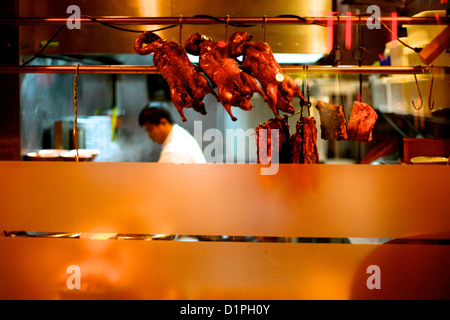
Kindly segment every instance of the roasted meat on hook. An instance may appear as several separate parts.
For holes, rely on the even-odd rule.
[[[349,120],[347,126],[347,130],[348,140],[354,140],[362,142],[368,142],[372,140],[372,131],[378,116],[375,110],[369,105],[363,102],[355,101],[353,105]]]
[[[187,121],[182,108],[191,108],[204,115],[206,114],[205,106],[203,100],[206,94],[211,93],[217,98],[217,96],[208,83],[205,77],[195,70],[186,53],[182,46],[174,42],[170,42],[162,39],[157,35],[152,32],[147,31],[142,33],[135,41],[134,48],[138,54],[143,55],[154,53],[153,60],[154,65],[165,79],[170,87],[171,98],[183,121]]]
[[[316,107],[319,112],[320,118],[321,138],[327,140],[346,140],[347,138],[346,120],[342,105],[341,106],[327,103],[322,101],[317,101]]]
[[[201,68],[218,88],[218,94],[219,100],[234,122],[238,119],[231,113],[231,106],[237,106],[244,110],[251,110],[253,107],[250,100],[255,92],[260,93],[267,102],[267,97],[259,86],[256,80],[248,74],[240,70],[237,63],[229,54],[227,46],[223,41],[217,42],[206,36],[198,33],[195,33],[188,38],[185,43],[185,48],[188,53],[199,56],[199,64]]]
[[[303,117],[296,123],[296,132],[292,135],[291,140],[292,163],[317,164],[319,163],[319,158],[317,146],[317,133],[316,122],[313,117]]]
[[[255,128],[257,147],[257,163],[267,164],[272,163],[273,156],[272,149],[278,153],[278,159],[279,163],[290,163],[291,161],[290,136],[288,122],[288,116],[278,118],[270,119],[266,123],[258,125],[256,129]],[[272,130],[278,130],[273,136],[277,141],[272,141]],[[279,148],[275,149],[277,145]]]
[[[260,42],[256,43],[252,41],[252,36],[245,32],[236,32],[231,37],[229,41],[230,55],[235,58],[243,55],[242,66],[243,70],[254,76],[260,83],[268,98],[268,103],[275,116],[279,118],[278,109],[288,113],[293,113],[294,109],[292,102],[294,96],[299,97],[306,106],[307,102],[292,78],[284,74],[280,66],[274,57],[270,46],[264,42]]]

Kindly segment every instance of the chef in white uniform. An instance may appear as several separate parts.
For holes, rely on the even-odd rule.
[[[139,125],[146,130],[150,139],[163,146],[158,162],[162,163],[189,164],[197,164],[206,163],[206,160],[198,143],[192,135],[186,130],[173,122],[171,114],[163,108],[157,107],[150,107],[146,106],[141,111],[139,117]]]

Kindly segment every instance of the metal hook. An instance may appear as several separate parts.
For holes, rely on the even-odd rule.
[[[227,42],[228,26],[229,28],[230,15],[227,15],[226,27],[225,38],[225,42]]]
[[[180,15],[179,20],[179,40],[181,46],[182,44],[182,15]]]
[[[306,70],[306,65],[303,65],[303,74],[302,89],[302,94],[304,97],[305,93],[305,89],[304,91],[305,85],[306,73],[305,68]]]
[[[359,102],[362,102],[362,91],[363,93],[362,84],[363,80],[362,79],[362,74],[359,74],[359,100],[358,98]]]
[[[420,102],[420,106],[417,108],[414,103],[414,101],[412,101],[412,102],[414,109],[419,110],[423,107],[423,102],[419,86],[418,81],[415,73],[414,76],[418,92],[419,92]]]
[[[362,47],[362,32],[361,27],[362,29],[361,24],[362,26],[361,19],[361,14],[359,14],[359,20],[357,28],[358,32],[358,47]]]
[[[367,56],[367,50],[363,47],[360,46],[360,47],[354,49],[352,53],[353,59],[358,62],[358,66],[360,67],[362,66],[362,62]],[[359,92],[358,101],[361,102],[362,100],[362,81],[363,83],[362,75],[363,74],[359,73]],[[359,56],[357,58],[356,53],[357,52],[359,52]]]
[[[433,110],[434,106],[434,99],[432,103],[431,102],[432,91],[433,87],[434,77],[434,73],[432,73],[432,77],[431,82],[429,96],[428,101],[428,105],[430,110]]]
[[[337,67],[339,62],[343,59],[343,50],[336,45],[330,52],[330,58],[332,61],[334,67]],[[340,55],[337,54],[339,51]]]
[[[308,116],[310,116],[310,109],[311,105],[310,98],[310,91],[308,83],[308,65],[306,65],[306,78],[305,82],[306,82],[307,93],[307,97],[308,105],[307,103],[308,111]]]
[[[303,76],[301,93],[304,98],[305,92],[305,88],[304,90],[305,82],[305,65],[303,65]],[[300,117],[299,122],[302,118],[303,112],[303,108],[305,104],[303,99],[300,99],[300,106],[301,108],[300,113]]]
[[[309,86],[307,81],[308,65],[303,65],[303,77],[301,93],[303,97],[303,98],[307,97],[307,103],[304,102],[304,99],[300,99],[301,112],[300,120],[302,117],[303,112],[303,108],[305,105],[308,109],[308,116],[310,116],[310,109],[311,105],[310,98],[309,90]],[[305,92],[305,83],[306,85],[306,95]]]
[[[264,15],[264,27],[263,25],[264,29],[264,34],[263,39],[265,43],[266,41],[266,31],[267,21],[267,17],[268,16]]]
[[[352,56],[355,61],[357,61],[359,67],[363,66],[362,65],[362,61],[366,60],[367,55],[367,51],[362,45],[361,19],[361,14],[359,15],[358,32],[358,48],[355,48],[352,52]],[[359,88],[358,101],[362,103],[362,82],[363,82],[361,73],[359,73]],[[356,54],[358,51],[358,55]]]

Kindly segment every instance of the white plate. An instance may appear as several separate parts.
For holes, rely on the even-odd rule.
[[[97,155],[101,152],[100,151],[99,149],[78,149],[79,153],[80,155],[80,153],[87,154]],[[72,150],[69,151],[76,154],[76,149],[72,149]]]
[[[69,150],[61,149],[43,149],[36,152],[30,152],[25,155],[31,160],[36,161],[55,161],[59,160],[60,154],[64,152],[67,152]]]
[[[59,157],[60,154],[64,152],[66,152],[69,150],[61,149],[43,149],[36,152],[29,152],[27,155],[30,157],[35,157],[50,158]]]
[[[448,160],[448,158],[442,157],[437,157],[423,156],[420,156],[412,158],[409,160],[414,164],[447,164]]]
[[[97,155],[90,153],[92,152],[87,152],[83,149],[79,149],[78,152],[78,156],[80,161],[91,161]],[[60,154],[60,156],[63,160],[74,161],[76,160],[77,152],[76,150],[69,150],[71,151],[64,152]]]
[[[49,157],[58,156],[63,152],[69,151],[65,149],[42,149],[37,152],[38,156],[45,157]]]

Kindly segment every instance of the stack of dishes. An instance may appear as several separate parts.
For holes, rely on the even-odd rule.
[[[30,152],[26,154],[26,160],[37,161],[59,161],[60,159],[60,154],[68,151],[69,150],[61,149],[44,149],[36,152]]]
[[[38,161],[76,161],[77,150],[56,149],[45,149],[35,152],[30,152],[25,155],[25,160]],[[78,161],[93,161],[100,152],[100,150],[96,149],[78,149]]]
[[[100,151],[96,149],[78,149],[78,157],[78,161],[93,161]],[[72,150],[61,153],[60,156],[64,161],[76,161],[77,151],[77,150]]]

